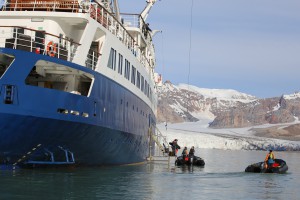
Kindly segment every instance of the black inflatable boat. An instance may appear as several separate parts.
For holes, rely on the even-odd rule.
[[[191,159],[191,157],[183,158],[183,156],[179,156],[179,158],[178,156],[175,162],[175,165],[179,166],[186,165],[202,166],[206,165],[205,164],[204,160],[202,158],[195,156],[194,155]]]
[[[270,166],[267,168],[264,167],[264,162],[260,162],[253,164],[249,165],[245,170],[245,172],[262,173],[283,173],[287,172],[288,168],[288,167],[285,161],[281,159],[275,159],[275,163]]]

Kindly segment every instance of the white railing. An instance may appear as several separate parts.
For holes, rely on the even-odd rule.
[[[85,63],[86,67],[91,68],[93,70],[95,70],[96,66],[98,62],[98,59],[101,55],[100,54],[95,52],[95,51],[90,50],[89,52]]]
[[[126,27],[129,26],[127,27],[132,27],[141,28],[140,23],[140,19],[141,19],[140,15],[136,14],[130,14],[122,13],[121,16],[123,25]]]
[[[75,55],[77,49],[80,44],[68,39],[62,38],[46,32],[37,30],[20,27],[0,26],[1,31],[0,34],[0,47],[15,49],[31,52],[38,54],[46,55],[52,57],[54,57],[72,62]],[[90,68],[94,70],[100,56],[101,55],[91,50],[90,51],[86,60],[86,67]]]
[[[89,7],[89,9],[90,17],[94,19],[113,34],[131,51],[133,52],[133,53],[138,51],[138,47],[136,42],[134,39],[128,32],[121,22],[120,22],[110,13],[103,7],[100,4],[96,3],[91,3]]]
[[[57,11],[74,12],[78,12],[82,11],[80,8],[80,6],[76,0],[9,0],[11,1],[6,1],[2,9],[6,11]]]

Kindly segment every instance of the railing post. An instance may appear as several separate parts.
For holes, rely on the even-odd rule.
[[[18,1],[18,0],[16,0],[14,10],[15,12],[17,7]]]
[[[16,49],[17,48],[17,44],[18,32],[18,27],[17,29],[16,27],[15,32],[14,31],[12,32],[15,33],[15,39],[13,49]]]
[[[95,52],[93,50],[92,61],[92,69],[95,70]]]
[[[59,59],[60,57],[60,44],[58,42],[57,53]]]
[[[101,18],[101,23],[105,28],[103,21],[104,23],[104,12],[102,7],[101,9],[101,16],[102,20]]]
[[[71,61],[71,48],[70,41],[68,41],[67,44],[68,55],[68,59],[66,60]]]
[[[73,3],[72,8],[72,12],[76,11],[75,10],[75,3]]]
[[[31,43],[30,48],[30,52],[33,52],[33,40],[31,36],[30,38],[30,45]]]
[[[98,10],[98,5],[97,3],[95,8],[94,6],[95,12],[95,20],[98,21],[98,13],[99,15]]]
[[[33,10],[34,12],[36,5],[36,0],[35,0]]]

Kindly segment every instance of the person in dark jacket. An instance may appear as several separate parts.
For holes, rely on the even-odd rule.
[[[195,151],[194,146],[192,146],[189,152],[189,157],[194,157],[194,155]]]
[[[174,139],[173,142],[168,143],[171,145],[172,151],[174,156],[177,156],[178,149],[180,149],[180,146],[178,144],[178,139]]]
[[[186,148],[185,146],[182,152],[182,155],[185,156],[189,155],[188,154],[187,146]]]

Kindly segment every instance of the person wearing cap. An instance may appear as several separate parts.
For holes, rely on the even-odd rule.
[[[269,152],[266,156],[265,161],[264,159],[265,164],[265,168],[271,167],[274,163],[275,157],[272,151],[273,150],[269,150]]]

